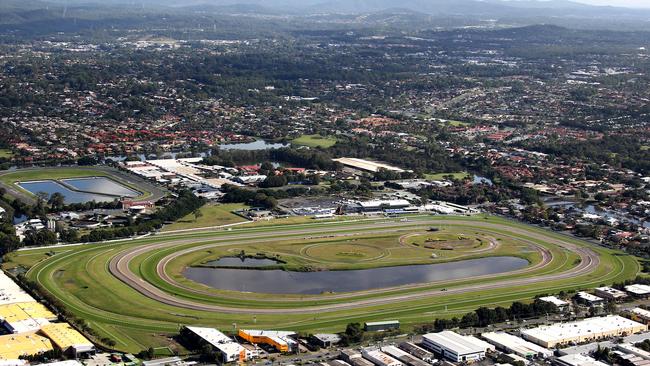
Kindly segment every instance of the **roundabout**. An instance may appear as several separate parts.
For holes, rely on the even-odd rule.
[[[530,301],[536,295],[586,289],[634,278],[640,269],[634,257],[595,246],[567,236],[493,217],[457,217],[417,216],[406,220],[380,219],[253,227],[178,235],[172,233],[131,241],[23,251],[12,254],[7,260],[27,269],[26,277],[62,303],[68,311],[81,318],[98,333],[116,341],[118,350],[134,351],[167,342],[166,338],[184,324],[212,326],[227,330],[234,326],[303,331],[340,331],[348,322],[399,319],[406,328],[442,317],[458,316],[482,306],[506,305],[514,301]],[[247,267],[225,268],[209,264],[237,256],[266,259],[269,268]],[[220,287],[187,274],[197,269],[218,278],[227,276],[229,287]],[[315,279],[317,285],[306,292],[290,292],[304,278]],[[275,276],[288,283],[286,287],[264,278]]]

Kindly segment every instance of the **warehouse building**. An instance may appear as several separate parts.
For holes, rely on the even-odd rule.
[[[374,173],[378,172],[381,169],[402,173],[405,170],[392,166],[363,159],[355,158],[344,158],[332,159],[332,160],[340,163],[345,166],[358,170],[363,171]]]
[[[346,362],[353,366],[374,366],[373,363],[363,358],[363,356],[358,352],[351,349],[341,351],[340,358]]]
[[[400,328],[400,322],[397,320],[392,320],[392,321],[370,322],[368,322],[364,323],[364,330],[367,331],[381,331],[396,330]]]
[[[243,362],[251,359],[257,356],[257,353],[251,350],[248,350],[218,330],[213,328],[189,327],[183,327],[182,335],[194,340],[198,344],[202,343],[210,345],[215,352],[219,354],[219,360],[224,363],[235,362]]]
[[[323,366],[351,366],[350,364],[344,361],[340,360],[329,360],[331,361],[321,362],[320,365]]]
[[[607,364],[596,360],[588,356],[580,354],[571,354],[573,355],[568,355],[560,357],[555,360],[554,364],[558,366],[608,366]]]
[[[309,341],[313,344],[319,347],[324,348],[329,348],[336,345],[341,342],[341,337],[337,334],[315,334],[310,337]]]
[[[30,302],[25,302],[0,305],[0,322],[5,329],[10,333],[21,333],[38,331],[44,325],[49,324],[49,322],[57,319],[57,316],[51,312],[43,305],[37,302],[34,301]]]
[[[608,316],[591,318],[575,322],[562,323],[525,330],[522,331],[522,337],[527,340],[547,348],[553,348],[559,345],[577,344],[596,341],[613,337],[629,335],[647,330],[647,326],[643,324],[618,316]]]
[[[28,294],[24,291],[8,276],[4,272],[0,271],[0,306],[9,304],[29,302],[34,302],[35,300]]]
[[[377,366],[403,366],[405,365],[401,362],[381,351],[380,350],[371,348],[372,349],[366,349],[362,350],[362,355],[363,357]]]
[[[595,289],[595,295],[608,300],[613,301],[618,301],[624,299],[628,296],[625,292],[609,287],[600,287]]]
[[[487,342],[493,344],[497,349],[506,353],[511,353],[524,358],[528,359],[540,357],[545,358],[551,357],[554,353],[540,346],[513,335],[503,332],[491,332],[489,333],[485,333],[481,335]]]
[[[431,366],[423,360],[417,358],[394,346],[381,347],[381,351],[394,358],[399,361],[408,366]]]
[[[68,355],[75,358],[84,357],[95,354],[96,350],[94,345],[85,337],[70,325],[67,323],[53,323],[42,326],[40,333],[49,338],[55,346]]]
[[[431,333],[423,336],[423,346],[442,356],[444,358],[453,362],[472,362],[484,359],[487,351],[491,350],[495,350],[495,347],[472,336],[463,336],[451,331],[445,331],[438,333]]]
[[[13,334],[0,336],[0,360],[11,360],[18,359],[22,356],[28,356],[35,355],[54,350],[52,343],[49,339],[33,333],[24,333],[22,334]]]
[[[295,336],[295,332],[287,331],[277,331],[255,330],[247,330],[239,329],[238,336],[250,343],[255,344],[264,344],[270,346],[283,353],[294,352],[298,352],[298,343],[291,337]]]
[[[626,291],[633,296],[639,298],[646,298],[650,297],[650,286],[641,284],[632,284],[634,285],[629,285],[625,287],[625,291]]]
[[[430,352],[410,342],[403,342],[397,345],[399,346],[397,347],[409,354],[430,364],[436,363],[437,361],[434,355]]]

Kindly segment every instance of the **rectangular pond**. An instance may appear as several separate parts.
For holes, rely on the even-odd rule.
[[[328,292],[350,292],[417,284],[439,281],[458,280],[487,275],[505,273],[524,268],[530,264],[527,260],[516,257],[487,257],[483,258],[444,263],[423,265],[414,265],[356,270],[309,272],[295,272],[280,270],[246,269],[191,267],[186,268],[183,273],[185,277],[193,281],[218,289],[246,292],[284,294],[318,294]]]
[[[53,180],[44,181],[22,182],[17,185],[35,195],[39,195],[41,193],[47,194],[48,199],[53,193],[60,193],[65,197],[64,201],[66,204],[83,203],[94,201],[99,202],[109,202],[119,198],[120,197],[93,193],[77,191],[71,189]]]
[[[103,177],[91,177],[89,178],[61,179],[62,182],[70,186],[76,190],[91,193],[116,196],[121,197],[137,197],[140,193],[125,186],[109,178]]]

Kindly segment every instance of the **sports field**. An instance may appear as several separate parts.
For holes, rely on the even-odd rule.
[[[447,173],[426,174],[425,173],[425,178],[429,180],[441,180],[445,179],[446,176],[452,176],[454,179],[461,180],[470,176],[469,173],[465,172],[445,172]]]
[[[293,140],[292,139],[292,144],[300,146],[329,148],[337,143],[337,138],[330,136],[325,137],[320,135],[303,135]]]
[[[560,234],[493,217],[414,216],[407,219],[381,219],[238,227],[232,229],[158,236],[132,241],[19,251],[8,256],[5,269],[19,266],[28,269],[27,276],[59,299],[73,314],[85,319],[96,332],[115,341],[119,350],[134,352],[150,347],[177,346],[166,336],[176,333],[182,324],[210,326],[232,331],[233,326],[304,331],[342,331],[348,322],[399,319],[407,330],[414,325],[437,318],[461,315],[480,306],[506,305],[514,301],[530,301],[535,295],[590,288],[634,278],[640,270],[638,261],[632,256],[598,247]],[[182,272],[188,266],[200,266],[211,260],[242,252],[282,259],[286,270],[341,270],[452,262],[494,256],[514,256],[526,259],[529,265],[516,271],[450,281],[438,281],[345,293],[327,293],[315,295],[246,293],[211,288],[184,278]]]
[[[166,226],[163,230],[163,232],[183,230],[197,230],[219,226],[228,225],[237,223],[248,222],[246,219],[233,213],[235,211],[247,208],[247,206],[240,204],[234,204],[218,205],[211,204],[203,206],[200,210],[200,214],[198,218],[192,213],[184,217],[173,224]]]
[[[0,158],[8,158],[6,159],[13,157],[13,154],[11,150],[5,149],[0,149]]]

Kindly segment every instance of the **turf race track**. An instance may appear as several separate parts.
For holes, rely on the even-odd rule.
[[[179,235],[170,233],[132,241],[21,251],[8,258],[8,262],[28,268],[27,277],[39,284],[102,336],[115,340],[117,349],[134,352],[152,346],[169,345],[168,335],[176,333],[181,325],[190,324],[216,327],[230,331],[234,326],[301,331],[341,331],[348,322],[399,319],[406,328],[442,317],[458,316],[482,306],[507,305],[514,301],[530,301],[536,295],[586,289],[634,278],[640,271],[638,261],[634,257],[595,246],[567,236],[494,217],[462,217],[418,216],[407,220],[383,219],[237,228]],[[307,263],[333,269],[355,269],[417,264],[452,262],[491,256],[518,256],[529,261],[529,266],[509,272],[463,278],[451,281],[438,281],[351,292],[310,295],[249,293],[217,289],[193,282],[182,275],[183,269],[201,263],[205,257],[215,258],[244,249],[276,255],[286,259],[288,268]],[[456,241],[468,244],[465,250],[431,250],[408,242],[412,236],[425,235],[431,226],[441,228],[441,232],[464,236]],[[327,253],[329,248],[340,248],[345,255],[358,255],[360,259],[345,257],[337,263],[335,253]],[[321,260],[305,253],[324,256]],[[440,254],[432,260],[431,251]],[[304,248],[322,248],[309,252]],[[363,246],[358,253],[351,251]]]

